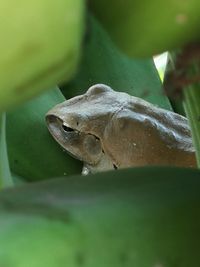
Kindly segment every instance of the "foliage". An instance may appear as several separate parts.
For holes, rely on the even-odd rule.
[[[199,204],[200,198],[199,189],[200,185],[199,172],[195,170],[172,168],[151,168],[137,168],[104,173],[86,177],[74,176],[68,179],[62,178],[13,189],[2,192],[0,196],[0,211],[1,215],[0,240],[1,247],[0,266],[30,267],[50,267],[65,266],[76,267],[81,266],[94,267],[151,266],[179,266],[184,267],[193,266],[197,267],[199,262],[199,245],[200,230],[199,225],[200,221]]]

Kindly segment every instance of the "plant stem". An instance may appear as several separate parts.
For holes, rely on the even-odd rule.
[[[191,129],[193,142],[194,145],[196,150],[196,157],[198,166],[200,169],[200,84],[193,84],[195,85],[188,86],[188,87],[184,89],[184,102],[183,100],[185,110],[188,118]]]
[[[0,189],[2,189],[6,187],[14,185],[13,184],[12,177],[10,171],[8,158],[7,154],[6,135],[6,114],[4,113],[0,115]]]
[[[166,89],[172,91],[169,93],[173,96],[179,95],[179,97],[181,96],[185,110],[191,129],[193,144],[195,148],[196,153],[197,165],[200,169],[200,44],[197,43],[188,45],[181,50],[171,53],[171,58],[174,64],[174,69],[169,72],[167,79],[166,85]]]

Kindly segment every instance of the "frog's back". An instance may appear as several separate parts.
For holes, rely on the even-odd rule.
[[[119,167],[123,167],[149,165],[169,165],[194,167],[196,166],[195,153],[193,145],[189,126],[186,118],[176,113],[159,108],[139,98],[130,96],[122,93],[124,97],[121,108],[117,111],[106,129],[105,134],[106,140],[111,144],[108,149],[111,157]],[[125,102],[125,95],[127,95],[127,98]],[[114,139],[116,143],[112,143]]]
[[[128,112],[128,108],[131,112],[133,117],[137,118],[138,120],[147,125],[147,129],[149,127],[155,128],[160,136],[167,145],[171,147],[177,147],[183,150],[194,152],[194,146],[193,148],[191,133],[187,118],[178,114],[174,112],[163,109],[155,106],[142,99],[136,97],[132,97],[127,105],[127,108],[126,112]]]

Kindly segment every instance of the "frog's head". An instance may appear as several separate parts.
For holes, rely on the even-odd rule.
[[[109,94],[114,91],[108,86],[102,84],[98,84],[89,88],[85,94],[75,97],[55,106],[55,107],[48,111],[46,118],[47,125],[50,132],[57,142],[69,153],[76,158],[84,162],[88,166],[95,166],[95,169],[105,170],[115,168],[114,164],[105,153],[102,140],[102,136],[109,119],[112,116],[114,107],[109,100]]]

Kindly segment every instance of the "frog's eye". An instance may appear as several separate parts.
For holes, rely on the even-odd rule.
[[[88,89],[87,94],[92,96],[94,95],[97,95],[105,92],[112,91],[113,91],[109,86],[102,84],[97,84],[92,86]]]
[[[62,129],[66,132],[73,132],[74,130],[74,129],[69,127],[64,124],[62,124]]]

